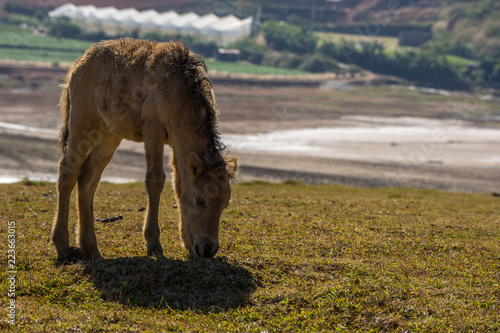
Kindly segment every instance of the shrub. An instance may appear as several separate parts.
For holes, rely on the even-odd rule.
[[[295,69],[299,67],[303,62],[304,60],[304,56],[302,56],[290,53],[283,53],[278,59],[278,67],[283,68],[291,69]]]
[[[316,54],[310,57],[307,57],[305,61],[301,63],[298,69],[310,72],[316,73],[320,73],[337,71],[340,68],[337,62],[330,58],[325,57],[319,54]]]
[[[264,35],[269,46],[278,51],[288,51],[299,54],[312,53],[315,49],[318,41],[318,37],[314,35],[312,30],[282,22],[273,21],[272,19],[262,23],[261,30]]]
[[[265,54],[269,53],[269,48],[265,45],[260,44],[253,38],[246,38],[237,41],[233,43],[228,47],[233,48],[240,49],[240,59],[248,61],[255,64],[262,64]]]
[[[480,75],[481,81],[485,84],[492,87],[496,88],[500,88],[500,61],[496,59],[490,58],[482,58],[479,65]]]

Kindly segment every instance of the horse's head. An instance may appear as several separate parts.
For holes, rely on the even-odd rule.
[[[189,157],[188,163],[189,171],[189,176],[186,184],[181,184],[182,190],[178,191],[181,217],[180,230],[182,240],[186,249],[188,249],[192,257],[204,257],[209,258],[214,256],[219,248],[219,225],[222,211],[228,206],[231,194],[230,183],[235,176],[237,168],[237,158],[228,159],[214,166],[193,153]]]

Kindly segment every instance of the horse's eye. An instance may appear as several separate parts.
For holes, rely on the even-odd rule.
[[[196,206],[199,208],[205,208],[206,204],[204,199],[202,198],[196,198]]]

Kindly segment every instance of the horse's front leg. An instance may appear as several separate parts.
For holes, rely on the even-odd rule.
[[[94,225],[94,221],[93,198],[102,173],[114,154],[121,141],[119,137],[108,134],[103,136],[101,142],[95,146],[85,161],[82,166],[80,175],[78,179],[78,202],[79,224],[79,245],[89,260],[95,260],[103,258],[99,250],[96,237]]]
[[[146,186],[149,202],[146,218],[144,225],[144,235],[147,245],[147,256],[155,255],[159,257],[163,256],[163,250],[159,240],[160,230],[158,223],[158,219],[160,198],[164,185],[166,177],[163,164],[164,156],[164,142],[162,137],[154,134],[162,135],[164,131],[160,129],[153,130],[149,126],[147,133],[144,137],[147,167],[146,178]]]

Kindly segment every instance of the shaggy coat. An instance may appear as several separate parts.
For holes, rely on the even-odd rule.
[[[79,245],[88,259],[97,259],[102,257],[98,248],[94,230],[93,197],[101,175],[122,139],[144,142],[147,162],[146,181],[149,203],[144,228],[148,255],[162,255],[163,251],[159,239],[158,213],[160,197],[166,176],[163,167],[163,151],[165,143],[173,148],[172,164],[174,188],[180,208],[180,227],[182,242],[193,256],[212,257],[218,249],[218,234],[220,215],[230,199],[229,182],[236,176],[237,160],[228,158],[217,128],[217,118],[214,96],[203,59],[192,53],[184,44],[173,42],[163,43],[126,38],[97,43],[75,62],[67,74],[60,102],[63,121],[59,139],[59,147],[62,157],[59,163],[58,190],[59,194],[57,212],[52,233],[52,240],[58,252],[58,260],[67,260],[75,249],[69,247],[68,219],[70,194],[78,182]]]

